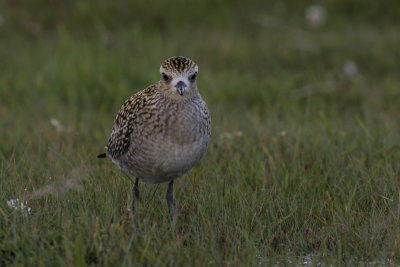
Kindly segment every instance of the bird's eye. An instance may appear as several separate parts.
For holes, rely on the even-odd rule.
[[[197,74],[196,76],[196,72],[195,74],[191,75],[189,78],[191,82],[194,82],[196,78]]]
[[[168,81],[169,79],[168,75],[167,75],[164,73],[162,73],[162,76],[164,81]]]

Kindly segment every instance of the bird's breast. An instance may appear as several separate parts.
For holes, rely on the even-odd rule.
[[[150,110],[143,111],[138,116],[138,120],[130,137],[130,147],[128,152],[121,158],[117,160],[116,164],[129,175],[137,177],[143,182],[148,183],[159,183],[169,181],[182,175],[192,168],[204,155],[210,140],[210,121],[207,107],[201,99],[188,104],[164,103],[161,102]]]
[[[158,120],[160,129],[153,129],[153,132],[149,134],[144,134],[140,136],[137,144],[139,163],[141,175],[143,181],[151,183],[163,182],[180,176],[189,170],[202,158],[205,153],[210,140],[209,121],[208,114],[198,105],[192,105],[190,106],[173,108],[169,107],[165,110],[159,113],[160,117]]]

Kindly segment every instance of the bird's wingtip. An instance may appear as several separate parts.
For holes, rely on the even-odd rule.
[[[107,157],[106,153],[105,153],[98,155],[97,158],[106,158]]]

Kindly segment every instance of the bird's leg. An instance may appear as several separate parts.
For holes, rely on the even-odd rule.
[[[134,185],[132,189],[132,209],[134,212],[134,216],[136,221],[137,220],[138,208],[138,203],[140,199],[139,188],[138,189],[139,184],[139,180],[140,179],[136,178],[134,184]]]
[[[166,198],[170,213],[171,219],[173,219],[174,215],[173,191],[173,188],[174,180],[171,180],[168,185],[168,188],[166,194]]]

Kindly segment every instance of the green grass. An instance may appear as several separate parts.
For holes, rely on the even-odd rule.
[[[377,6],[375,2],[353,1],[324,1],[328,19],[321,29],[310,29],[304,19],[306,4],[295,1],[273,4],[215,1],[204,1],[189,8],[178,1],[169,5],[161,1],[148,11],[145,2],[130,4],[99,2],[97,8],[72,0],[59,7],[50,1],[40,0],[34,7],[26,1],[26,8],[10,3],[0,5],[3,21],[0,32],[0,265],[109,265],[114,266],[139,264],[156,265],[225,265],[244,266],[278,264],[301,264],[312,254],[312,263],[360,265],[370,262],[390,265],[400,263],[400,187],[399,183],[400,157],[400,49],[398,13],[400,6],[396,1],[387,1]],[[132,219],[127,216],[132,182],[110,162],[95,157],[104,150],[116,111],[127,97],[159,79],[158,66],[164,59],[174,55],[189,56],[199,64],[198,86],[211,111],[213,127],[211,144],[205,157],[195,168],[175,183],[178,214],[174,232],[164,198],[166,185],[140,185],[143,202],[139,207],[140,227],[134,229]],[[342,69],[347,60],[358,65],[358,74],[354,77],[345,76]],[[31,208],[31,213],[9,207],[7,201],[17,198]]]

